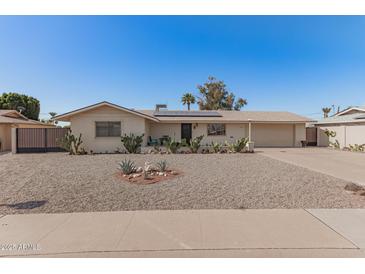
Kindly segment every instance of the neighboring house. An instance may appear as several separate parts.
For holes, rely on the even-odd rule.
[[[317,140],[318,146],[328,146],[330,142],[335,142],[337,139],[341,148],[356,144],[365,144],[365,107],[350,107],[340,112],[339,112],[332,116],[321,120],[313,124],[318,128],[317,135]],[[336,137],[328,137],[325,133],[326,130],[332,131],[336,133]]]
[[[11,151],[11,128],[35,128],[54,127],[53,125],[45,124],[38,121],[33,120],[29,119],[17,111],[15,110],[6,110],[0,109],[0,138],[1,146],[0,151]]]
[[[305,125],[310,119],[288,112],[244,111],[174,111],[155,109],[157,110],[139,110],[129,109],[106,101],[72,111],[55,117],[59,121],[67,121],[71,123],[71,130],[76,135],[82,134],[83,145],[87,151],[100,152],[113,152],[121,147],[120,136],[126,134],[144,134],[144,147],[148,144],[149,138],[162,140],[168,136],[178,141],[182,139],[188,140],[200,135],[204,135],[202,145],[209,144],[213,141],[222,143],[226,141],[232,142],[239,138],[248,137],[254,142],[256,147],[299,147],[306,136]]]

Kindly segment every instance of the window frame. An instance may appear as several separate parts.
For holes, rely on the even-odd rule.
[[[121,137],[122,131],[122,125],[121,121],[95,121],[95,138],[112,138]],[[108,135],[104,135],[102,136],[98,135],[98,129],[97,131],[98,126],[96,125],[99,123],[107,123],[108,125],[107,127]],[[111,123],[117,124],[115,123],[119,123],[119,131],[118,135],[110,135],[111,133],[112,126],[109,124],[113,124]]]
[[[207,136],[211,136],[214,137],[219,136],[217,137],[222,136],[226,136],[226,124],[224,123],[208,123],[207,126]],[[224,129],[224,134],[210,134],[209,131],[209,126],[212,125],[223,125]]]

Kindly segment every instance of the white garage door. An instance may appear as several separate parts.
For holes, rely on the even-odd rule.
[[[292,147],[294,143],[294,124],[252,124],[252,138],[255,144],[255,147]]]

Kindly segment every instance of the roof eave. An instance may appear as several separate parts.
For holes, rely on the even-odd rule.
[[[157,122],[160,120],[155,117],[151,116],[144,113],[140,112],[130,109],[124,107],[105,101],[98,103],[71,111],[57,116],[53,117],[53,120],[60,121],[70,121],[70,117],[71,117],[79,113],[93,109],[104,105],[112,107],[129,113],[134,114],[140,117],[151,120]]]

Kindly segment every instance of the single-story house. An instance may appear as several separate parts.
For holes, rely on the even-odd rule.
[[[306,137],[306,124],[310,119],[288,112],[264,111],[225,111],[221,110],[207,111],[180,111],[164,110],[157,108],[153,110],[140,110],[130,109],[105,101],[78,109],[54,117],[59,121],[70,122],[73,134],[77,135],[82,134],[83,145],[87,151],[100,152],[113,152],[121,147],[121,135],[133,133],[139,135],[144,134],[144,146],[147,146],[149,139],[162,139],[168,136],[178,141],[184,139],[189,140],[197,136],[204,135],[202,142],[203,146],[212,142],[231,142],[243,137],[247,137],[254,142],[255,147],[299,147]]]
[[[0,109],[0,151],[10,151],[12,147],[11,145],[12,141],[11,130],[13,128],[37,128],[54,127],[54,125],[47,124],[34,120],[29,119],[16,110],[10,110]]]
[[[351,107],[339,112],[332,116],[318,121],[314,124],[317,128],[317,142],[318,146],[328,146],[330,141],[334,143],[337,140],[339,143],[341,148],[347,147],[350,145],[358,144],[360,145],[365,143],[365,107]],[[335,136],[332,137],[325,134],[326,130],[335,132]]]

